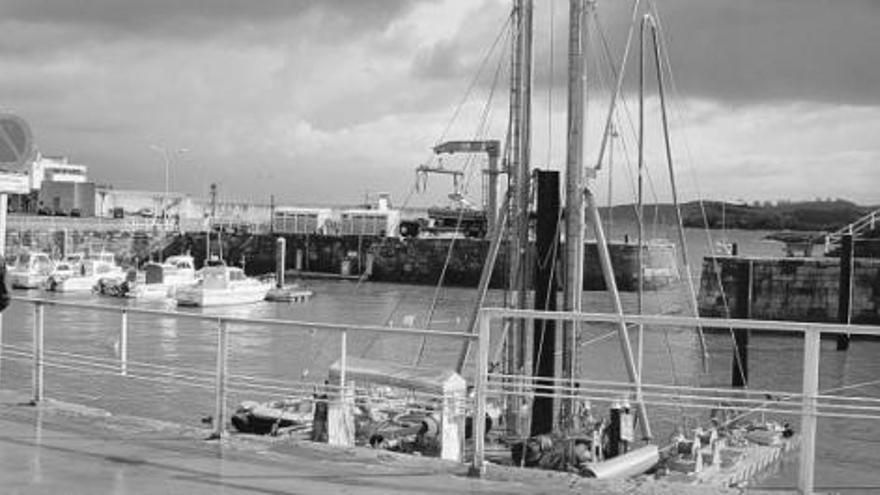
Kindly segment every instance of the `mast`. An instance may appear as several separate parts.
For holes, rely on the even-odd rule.
[[[533,0],[514,0],[514,31],[512,57],[510,111],[511,133],[510,159],[508,167],[510,206],[510,235],[508,239],[509,287],[512,298],[509,305],[518,309],[526,309],[528,280],[530,172],[532,56],[532,22]],[[507,338],[506,367],[509,374],[531,374],[531,360],[528,335],[524,322],[518,321],[509,326]],[[518,431],[524,429],[521,417],[510,423],[515,424]],[[509,404],[508,411],[519,410],[518,404],[514,407]]]
[[[586,23],[587,0],[570,0],[569,45],[567,144],[566,169],[565,229],[564,282],[563,307],[565,311],[580,312],[582,308],[581,300],[583,287],[584,239],[583,163],[586,72],[585,52],[587,21]],[[561,377],[567,380],[567,385],[573,388],[575,376],[574,369],[574,359],[576,331],[574,322],[564,322],[561,339]],[[560,414],[564,419],[570,416],[570,400],[563,400],[560,405]]]

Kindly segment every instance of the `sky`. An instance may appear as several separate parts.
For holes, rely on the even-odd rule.
[[[395,204],[424,205],[442,202],[453,187],[450,177],[430,176],[425,192],[416,188],[415,166],[439,163],[430,148],[443,139],[505,138],[507,117],[509,42],[505,30],[511,2],[503,0],[0,0],[0,106],[29,120],[40,151],[88,165],[92,179],[118,188],[163,190],[165,165],[155,147],[189,151],[171,155],[170,188],[204,197],[212,181],[218,183],[221,197],[288,204],[354,203],[378,192],[390,192]],[[655,0],[672,77],[666,76],[674,165],[682,199],[767,200],[839,197],[879,205],[880,159],[880,2],[870,0]],[[565,163],[567,0],[535,1],[533,164],[559,170]],[[588,102],[584,160],[594,163],[613,84],[609,59],[621,60],[633,0],[599,0],[589,27]],[[597,179],[602,202],[608,200],[608,179],[612,178],[611,200],[616,203],[633,200],[637,64],[629,61],[612,164],[605,163]],[[649,70],[646,104],[646,160],[650,199],[669,200],[655,74]],[[480,173],[484,157],[444,157],[443,167],[466,170],[462,193],[475,204],[480,202]]]

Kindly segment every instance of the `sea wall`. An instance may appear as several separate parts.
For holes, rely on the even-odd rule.
[[[371,236],[342,235],[330,236],[307,234],[225,234],[219,244],[213,234],[211,253],[219,253],[221,243],[225,260],[240,265],[243,260],[247,274],[258,275],[274,271],[274,254],[276,237],[285,237],[287,247],[286,268],[328,274],[341,274],[345,265],[347,274],[358,275],[370,271],[369,279],[374,281],[434,285],[443,277],[444,284],[451,286],[476,287],[489,249],[490,241],[481,239],[458,239],[422,238],[406,239]],[[620,290],[631,291],[637,288],[638,247],[633,244],[611,244],[610,252],[616,280]],[[596,243],[588,243],[585,250],[584,290],[605,290]],[[165,255],[186,251],[191,252],[199,265],[205,254],[206,242],[204,233],[186,233],[166,247]],[[508,266],[506,245],[501,245],[490,286],[499,289],[507,284]],[[658,257],[654,250],[645,258],[650,264],[673,258],[667,253]]]
[[[763,258],[741,257],[706,257],[703,262],[699,299],[700,314],[704,316],[726,317],[725,299],[732,316],[737,316],[737,307],[748,313],[740,316],[755,319],[826,322],[833,322],[837,320],[840,269],[838,258]],[[856,258],[854,262],[852,312],[852,322],[863,324],[880,324],[880,260]]]

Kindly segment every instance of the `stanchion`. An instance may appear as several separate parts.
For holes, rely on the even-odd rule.
[[[44,307],[42,303],[36,303],[34,310],[33,345],[33,397],[32,404],[35,405],[42,401],[44,396],[43,384],[44,372]]]
[[[815,453],[817,425],[817,399],[819,380],[820,343],[820,331],[808,330],[804,335],[803,388],[801,423],[802,434],[801,459],[798,480],[798,488],[801,493],[809,495],[813,493],[814,484]]]
[[[484,419],[486,415],[486,392],[489,356],[490,319],[486,313],[479,313],[479,332],[477,345],[478,349],[475,377],[475,388],[474,392],[475,410],[473,425],[474,453],[469,475],[479,477],[485,475],[485,438],[486,432]]]
[[[209,439],[221,439],[225,434],[226,383],[227,379],[227,366],[228,330],[226,321],[219,319],[218,324],[217,357],[216,363],[215,408],[213,431]]]
[[[123,310],[121,314],[121,321],[119,345],[120,373],[123,377],[127,375],[127,358],[128,336],[128,311]]]

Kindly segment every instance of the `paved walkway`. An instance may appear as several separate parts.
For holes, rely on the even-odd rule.
[[[603,494],[634,493],[707,493],[703,490],[693,490],[657,485],[639,487],[603,484],[549,473],[518,474],[511,479],[482,480],[467,478],[463,465],[398,455],[367,449],[343,449],[307,443],[231,439],[220,442],[202,440],[207,431],[138,419],[111,416],[102,412],[50,401],[38,407],[26,405],[23,394],[0,391],[0,494],[292,494],[367,494],[410,493],[439,494],[481,493],[582,493]]]

